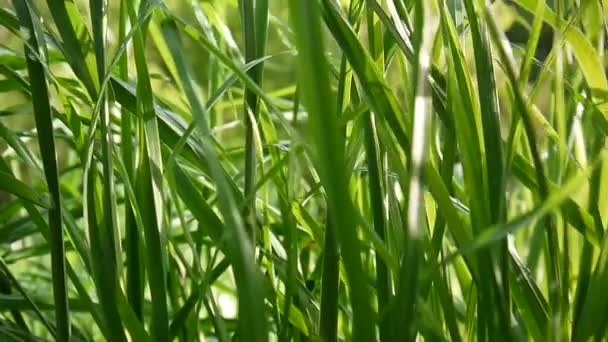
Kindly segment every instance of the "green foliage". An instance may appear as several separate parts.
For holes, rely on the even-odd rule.
[[[604,138],[608,132],[608,92],[606,46],[608,8],[604,1],[544,0],[352,0],[114,1],[11,1],[0,5],[0,341],[119,341],[277,341],[605,340],[608,332],[608,242],[607,157]]]

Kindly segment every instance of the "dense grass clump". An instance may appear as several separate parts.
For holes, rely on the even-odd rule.
[[[604,341],[608,335],[608,157],[604,142],[608,129],[607,33],[608,2],[601,0],[386,0],[64,1],[0,0],[0,341],[376,341],[560,341]]]

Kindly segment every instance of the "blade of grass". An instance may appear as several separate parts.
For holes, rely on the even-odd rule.
[[[338,293],[339,285],[339,264],[338,243],[335,234],[335,228],[332,224],[331,217],[327,214],[327,221],[325,229],[325,234],[323,254],[321,293],[321,301],[319,325],[320,336],[327,342],[337,341],[338,313],[338,303],[339,297]]]
[[[479,222],[484,226],[504,221],[506,217],[504,189],[506,185],[504,177],[504,166],[501,135],[497,104],[497,94],[494,69],[492,62],[492,54],[486,29],[479,21],[472,1],[465,1],[464,4],[471,33],[476,70],[480,117],[483,135],[483,153],[485,160],[482,164],[482,171],[484,175],[486,193],[483,198],[472,198],[471,201],[489,201],[483,207],[487,212]],[[510,306],[508,272],[508,251],[506,242],[502,244],[500,252],[482,257],[482,272],[488,274],[488,287],[479,289],[480,295],[478,316],[488,318],[488,336],[496,335],[497,331],[501,331],[506,334],[505,338],[510,340]],[[490,270],[496,267],[500,268],[500,273],[495,273]],[[498,284],[502,284],[502,288],[498,288]]]
[[[0,258],[0,269],[2,269],[3,276],[6,276],[21,295],[27,302],[35,313],[40,319],[46,328],[53,337],[57,338],[56,331],[55,327],[49,322],[38,307],[20,284],[18,280],[14,276],[6,264],[3,258]]]
[[[256,201],[255,190],[257,161],[254,130],[261,128],[253,126],[259,121],[259,101],[255,93],[245,87],[244,102],[244,119],[246,128],[245,135],[245,188],[244,195],[251,200],[246,206],[245,216],[249,231],[252,237],[252,241],[256,244]],[[259,2],[254,0],[240,0],[241,16],[244,33],[245,47],[245,62],[248,63],[262,56],[265,48],[256,40],[265,36],[266,27],[265,22],[258,23],[255,15],[266,13],[268,5],[266,1]],[[262,69],[262,65],[258,65],[247,72],[253,81],[259,85],[261,83]],[[262,155],[259,159],[263,159]]]
[[[26,53],[26,60],[30,77],[30,82],[36,127],[39,139],[39,144],[47,186],[51,197],[51,206],[48,212],[49,225],[51,232],[50,238],[53,287],[53,293],[55,305],[57,340],[68,341],[70,337],[70,315],[67,297],[67,290],[64,241],[61,208],[61,199],[53,123],[46,73],[41,62],[34,59],[30,53]],[[13,4],[17,11],[20,22],[29,32],[28,44],[34,48],[42,56],[46,56],[46,50],[44,45],[39,45],[44,41],[39,29],[35,27],[32,10],[25,1],[14,0]]]
[[[98,293],[106,319],[107,325],[113,340],[118,342],[126,340],[121,320],[114,318],[119,316],[117,304],[117,292],[120,291],[118,275],[118,265],[121,265],[119,238],[117,240],[118,230],[116,223],[116,211],[114,199],[115,193],[112,158],[113,137],[110,128],[110,116],[107,98],[107,92],[99,93],[101,104],[100,110],[101,158],[103,176],[102,180],[103,188],[102,196],[103,210],[103,229],[99,232],[101,245],[99,251],[101,255],[93,255],[93,259],[99,257],[103,260],[97,285]],[[106,18],[107,4],[102,0],[90,0],[93,39],[99,83],[103,82],[102,78],[105,73]]]
[[[125,212],[125,247],[126,251],[125,255],[126,263],[126,290],[128,303],[132,308],[137,319],[143,321],[143,301],[145,280],[143,279],[144,275],[144,270],[142,256],[140,235],[134,219],[134,214],[132,210],[128,199],[126,199],[124,204]],[[131,115],[125,106],[121,106],[121,142],[120,144],[121,154],[127,175],[132,183],[135,179],[134,173],[135,163],[134,153],[132,120]],[[126,41],[127,29],[129,22],[127,4],[123,1],[120,6],[119,27],[119,41]],[[128,56],[122,54],[118,61],[120,78],[124,80],[129,80],[129,75]]]
[[[96,99],[99,85],[97,79],[94,56],[91,52],[91,38],[84,22],[82,15],[80,14],[76,4],[73,0],[64,1],[52,0],[48,0],[47,3],[56,26],[62,39],[62,43],[61,47],[64,51],[66,59],[79,79],[85,86],[91,98]]]
[[[353,313],[353,341],[368,341],[376,339],[373,324],[374,318],[370,319],[371,308],[369,300],[369,290],[364,279],[360,254],[360,243],[356,233],[356,226],[353,214],[354,210],[348,190],[344,156],[344,139],[340,134],[338,128],[338,119],[333,113],[334,103],[323,99],[329,99],[331,93],[321,36],[319,7],[315,2],[290,0],[289,7],[299,53],[298,62],[298,72],[303,102],[308,111],[311,125],[309,129],[315,151],[322,183],[327,195],[328,204],[331,221],[337,229],[336,233],[351,292],[351,302]]]
[[[367,112],[364,119],[365,147],[368,170],[369,174],[368,179],[368,188],[372,212],[372,216],[374,229],[381,240],[385,241],[385,219],[384,214],[382,178],[380,174],[385,174],[382,168],[378,136],[374,113]],[[376,254],[376,284],[377,292],[378,312],[384,312],[391,295],[390,286],[391,286],[388,269],[381,256]],[[374,21],[374,13],[368,2],[367,15],[367,23],[370,49],[372,52],[372,56],[379,66],[384,65],[384,58],[377,53],[381,48],[380,42],[382,37],[379,30],[375,28]],[[390,328],[388,319],[379,321],[379,335],[381,340],[386,340],[389,338]]]
[[[608,89],[608,80],[603,70],[601,59],[593,46],[581,31],[576,28],[569,25],[562,19],[557,17],[554,11],[546,5],[542,15],[545,22],[553,27],[566,27],[563,33],[563,37],[570,45],[573,53],[576,58],[587,83],[592,92],[605,93]],[[535,11],[537,6],[537,0],[517,0],[516,3],[528,11]],[[604,105],[598,106],[601,113],[606,117],[608,116],[608,106]],[[536,15],[536,11],[531,13]]]
[[[428,76],[432,61],[431,50],[437,29],[438,21],[429,3],[425,1],[417,1],[415,5],[413,44],[417,63],[413,65],[412,77],[415,81],[415,96],[409,105],[414,115],[413,120],[411,153],[409,179],[409,190],[407,202],[407,233],[404,256],[402,257],[399,278],[399,289],[396,295],[397,310],[394,315],[398,317],[393,324],[393,338],[399,340],[414,340],[417,333],[417,329],[414,316],[417,311],[416,302],[417,293],[419,288],[419,268],[423,260],[423,249],[422,245],[425,238],[422,228],[425,224],[423,201],[423,194],[422,179],[427,156],[426,152],[431,124],[432,106]]]
[[[144,23],[141,29],[134,33],[134,52],[138,81],[137,85],[136,112],[139,117],[140,133],[140,144],[139,149],[140,161],[136,183],[138,200],[142,204],[140,209],[144,220],[144,236],[146,247],[146,268],[149,279],[149,288],[154,305],[152,309],[151,328],[152,336],[158,341],[167,341],[169,337],[169,322],[167,302],[167,285],[166,276],[167,264],[163,224],[163,179],[162,158],[160,148],[160,141],[157,121],[154,111],[153,97],[148,68],[145,59],[145,40],[146,24]],[[134,4],[127,2],[130,22],[138,22],[139,17],[134,8]],[[147,1],[142,1],[140,5],[139,14],[145,14],[148,7],[155,5]]]
[[[536,177],[539,188],[539,194],[542,201],[546,201],[550,195],[544,166],[539,151],[536,134],[532,125],[531,119],[530,108],[518,84],[514,68],[506,54],[500,34],[490,10],[486,8],[484,14],[492,38],[496,44],[499,55],[504,64],[506,73],[512,87],[515,96],[515,104],[523,122],[536,171]],[[543,218],[547,239],[547,267],[549,271],[549,300],[552,312],[549,330],[547,331],[550,337],[558,335],[560,326],[562,301],[561,294],[561,274],[558,260],[559,254],[559,247],[554,217],[550,215]]]
[[[219,205],[223,218],[226,222],[226,229],[223,234],[223,239],[227,239],[226,248],[226,254],[231,259],[239,296],[239,336],[247,336],[252,341],[262,341],[267,339],[267,332],[265,314],[263,302],[264,298],[261,294],[261,279],[255,265],[254,248],[246,237],[243,222],[235,201],[228,190],[229,186],[225,178],[225,173],[209,143],[210,130],[207,124],[206,111],[199,99],[196,95],[189,65],[183,57],[181,45],[176,23],[171,17],[166,17],[161,25],[167,41],[170,45],[171,51],[177,67],[180,81],[183,86],[200,133],[204,142],[203,146],[205,153],[209,158],[211,174],[219,190]]]
[[[11,175],[7,173],[0,171],[0,190],[16,196],[23,200],[25,200],[44,208],[49,208],[50,204],[48,200],[45,196],[40,194],[36,192],[24,183],[15,178]]]

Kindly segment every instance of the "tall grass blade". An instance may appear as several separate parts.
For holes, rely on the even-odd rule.
[[[226,229],[222,234],[222,239],[226,239],[225,252],[232,262],[235,279],[239,293],[239,336],[245,336],[252,341],[263,341],[267,339],[267,331],[260,275],[255,267],[253,244],[245,237],[244,223],[234,198],[231,193],[224,171],[210,143],[210,131],[207,125],[206,111],[195,92],[189,65],[183,57],[180,39],[175,21],[171,18],[166,18],[162,24],[163,32],[171,47],[172,54],[177,66],[181,84],[185,91],[202,139],[204,152],[209,157],[211,174],[219,190],[219,204],[221,213],[226,224]],[[193,204],[200,201],[188,201]]]
[[[369,299],[369,290],[364,279],[360,255],[360,242],[357,236],[353,204],[348,191],[344,154],[344,139],[338,131],[338,119],[334,114],[334,104],[327,100],[331,93],[323,47],[320,27],[321,21],[319,10],[315,2],[291,0],[289,6],[299,52],[298,61],[298,72],[303,103],[307,109],[311,120],[310,135],[312,139],[321,181],[326,192],[332,223],[337,229],[336,233],[342,255],[351,293],[351,303],[353,310],[353,341],[367,341],[375,339],[375,332],[369,316],[372,311]]]
[[[43,57],[47,56],[44,38],[34,19],[34,11],[27,2],[17,0],[13,2],[21,23],[28,33],[26,49],[25,53],[28,73],[30,77],[30,83],[35,121],[38,134],[38,143],[41,154],[46,182],[50,196],[51,205],[48,211],[48,219],[50,231],[50,244],[52,264],[53,295],[55,306],[55,323],[57,340],[68,341],[71,335],[70,314],[67,292],[64,239],[61,208],[62,204],[61,197],[53,121],[46,72],[41,62],[33,58],[33,52]],[[36,49],[30,53],[29,48]]]

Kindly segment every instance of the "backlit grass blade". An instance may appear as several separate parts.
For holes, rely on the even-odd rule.
[[[339,251],[335,224],[332,223],[332,215],[328,212],[325,218],[325,231],[323,235],[317,228],[312,234],[322,241],[323,250],[321,266],[322,270],[320,281],[321,287],[319,325],[319,334],[324,341],[337,341],[338,337],[339,301],[340,274]],[[346,116],[341,113],[345,100],[348,82],[346,68],[347,64],[344,55],[341,61],[339,77],[339,82],[337,94],[337,115]],[[298,91],[294,106],[294,114],[298,112],[300,103],[300,95]],[[305,211],[301,213],[308,218],[307,222],[313,222],[312,217],[306,215]],[[292,210],[295,217],[299,215]],[[351,2],[351,13],[354,7]],[[316,224],[311,224],[310,227],[316,227]],[[328,207],[328,211],[334,210]]]
[[[486,161],[485,166],[487,175],[489,208],[491,215],[490,222],[494,223],[503,220],[506,213],[504,208],[505,202],[503,189],[505,185],[502,144],[500,125],[498,114],[498,102],[494,68],[492,62],[493,57],[485,28],[478,20],[472,1],[464,1],[471,30],[475,60],[479,101]]]
[[[483,228],[483,222],[489,222],[483,218],[487,213],[485,200],[479,200],[487,197],[483,168],[483,164],[478,161],[483,160],[482,153],[482,144],[480,134],[479,113],[475,106],[472,80],[466,69],[466,63],[456,35],[456,30],[450,17],[445,15],[446,11],[444,7],[442,19],[443,32],[446,37],[450,51],[450,57],[448,61],[447,88],[448,96],[447,101],[449,109],[451,105],[454,116],[453,120],[460,153],[460,160],[463,170],[463,181],[470,190],[469,197],[470,197],[471,221],[476,230]]]

